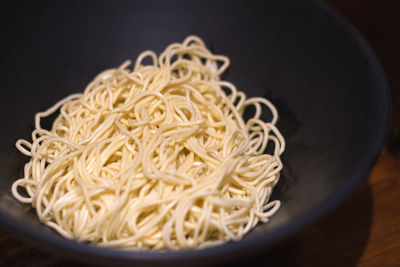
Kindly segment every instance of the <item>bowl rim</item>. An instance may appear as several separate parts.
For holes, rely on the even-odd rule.
[[[86,261],[82,255],[91,256],[90,262],[105,263],[109,261],[114,263],[119,262],[165,262],[169,261],[180,262],[199,260],[207,258],[208,262],[212,258],[222,258],[227,255],[232,259],[237,258],[245,252],[265,250],[291,237],[309,225],[315,223],[330,212],[347,198],[354,190],[368,175],[386,142],[388,136],[391,117],[391,98],[389,85],[382,65],[372,48],[359,32],[342,14],[327,3],[319,0],[312,0],[307,3],[312,4],[328,16],[334,19],[343,30],[348,32],[353,40],[364,55],[376,81],[377,86],[382,90],[383,106],[383,116],[380,122],[380,127],[376,127],[376,141],[367,148],[367,153],[363,154],[354,170],[352,175],[345,187],[342,187],[333,195],[307,211],[304,216],[275,229],[274,231],[237,242],[230,242],[220,246],[195,250],[171,251],[138,251],[104,248],[74,241],[51,235],[44,235],[20,221],[14,219],[0,210],[0,224],[18,237],[27,240],[44,249],[63,256],[67,254],[73,258]]]

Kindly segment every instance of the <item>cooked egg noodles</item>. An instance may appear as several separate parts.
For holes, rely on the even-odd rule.
[[[275,126],[278,116],[276,109],[268,100],[259,97],[248,98],[231,83],[220,80],[220,75],[230,66],[228,57],[212,54],[198,37],[190,36],[182,42],[169,45],[158,58],[153,51],[146,51],[139,55],[132,70],[129,60],[118,68],[107,70],[99,74],[87,87],[83,93],[70,95],[47,110],[36,114],[32,142],[21,139],[15,144],[19,151],[30,158],[24,169],[24,177],[14,182],[12,192],[16,199],[24,203],[29,203],[35,208],[40,221],[57,231],[64,237],[81,241],[89,241],[104,246],[151,249],[179,249],[204,247],[240,239],[260,222],[267,222],[280,206],[279,200],[269,201],[273,188],[277,184],[282,166],[280,157],[285,147],[284,139]],[[50,131],[41,127],[41,119],[59,111]],[[245,112],[250,114],[249,120],[242,117]]]

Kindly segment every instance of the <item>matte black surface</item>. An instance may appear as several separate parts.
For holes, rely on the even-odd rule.
[[[17,4],[4,8],[0,12],[0,125],[4,128],[0,132],[0,157],[1,161],[0,192],[0,223],[24,239],[53,252],[91,262],[109,264],[136,262],[151,265],[167,261],[179,264],[193,264],[214,263],[234,259],[253,252],[267,249],[314,222],[344,200],[368,174],[385,141],[390,113],[390,96],[384,73],[373,52],[356,30],[340,15],[319,1],[269,1],[261,5],[251,1],[142,1],[90,2],[67,1],[62,3],[49,2]],[[55,233],[38,223],[35,213],[28,206],[17,203],[10,194],[11,182],[21,176],[23,165],[27,158],[21,156],[13,145],[19,137],[28,138],[33,128],[33,115],[71,93],[83,91],[86,84],[100,71],[120,64],[126,59],[134,60],[141,51],[151,49],[159,53],[168,44],[182,40],[189,34],[199,35],[213,51],[231,57],[231,66],[225,78],[249,95],[267,97],[276,105],[280,114],[278,125],[287,141],[287,149],[283,157],[285,169],[273,197],[282,200],[282,207],[269,223],[259,226],[241,241],[205,250],[177,252],[130,252],[100,248],[63,239]]]

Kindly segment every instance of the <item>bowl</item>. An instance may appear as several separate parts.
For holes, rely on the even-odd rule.
[[[52,253],[97,264],[131,264],[156,265],[161,263],[178,265],[219,263],[268,249],[297,233],[331,211],[348,196],[368,174],[383,146],[387,135],[391,112],[389,87],[382,67],[373,51],[353,26],[337,12],[321,1],[284,1],[261,2],[195,1],[66,2],[28,3],[22,7],[17,5],[3,9],[0,20],[2,39],[0,47],[0,105],[1,109],[0,124],[4,127],[0,134],[1,175],[0,184],[0,225],[23,240]],[[206,249],[171,252],[136,252],[103,248],[66,239],[39,223],[33,208],[15,201],[10,192],[11,183],[22,175],[23,164],[28,160],[16,150],[14,144],[18,138],[28,138],[33,128],[34,114],[48,107],[67,94],[83,91],[86,84],[102,70],[120,65],[125,59],[134,59],[142,50],[151,49],[159,53],[168,44],[182,40],[191,33],[201,37],[214,53],[226,55],[231,59],[231,66],[224,79],[232,82],[249,96],[261,96],[270,99],[276,106],[279,112],[278,126],[287,141],[287,148],[283,156],[284,170],[272,198],[282,200],[282,207],[269,223],[259,225],[240,241]]]

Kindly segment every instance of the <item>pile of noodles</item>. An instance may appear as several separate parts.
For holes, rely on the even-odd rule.
[[[126,62],[117,69],[107,70],[101,73],[90,83],[82,94],[74,94],[65,98],[46,111],[36,114],[32,142],[20,139],[15,146],[31,160],[24,167],[24,177],[14,182],[11,192],[20,202],[29,203],[35,208],[40,221],[57,231],[64,237],[82,241],[89,241],[105,246],[156,249],[179,249],[209,246],[241,238],[260,222],[266,222],[279,209],[280,201],[268,202],[273,188],[277,184],[282,166],[280,156],[285,146],[284,140],[275,125],[278,117],[275,107],[265,98],[248,98],[231,83],[220,80],[220,76],[229,66],[229,58],[212,54],[198,37],[190,36],[182,42],[169,45],[158,58],[152,51],[146,51],[139,55],[133,68],[129,68],[131,62]],[[40,119],[60,110],[50,130],[42,129]],[[253,117],[244,121],[243,114],[247,106],[253,106]],[[260,119],[263,109],[268,108],[267,115],[271,120],[266,122]],[[145,57],[153,60],[151,65],[142,64]],[[272,154],[265,154],[267,147],[271,147]]]

